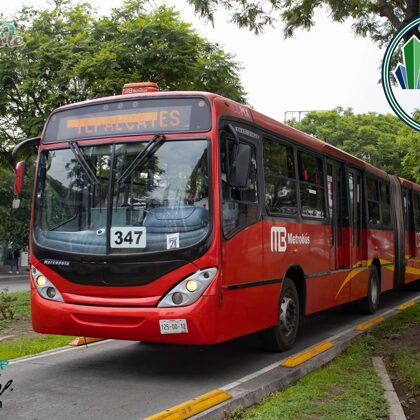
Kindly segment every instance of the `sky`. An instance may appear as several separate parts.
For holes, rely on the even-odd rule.
[[[236,59],[242,66],[241,79],[247,93],[247,101],[255,109],[279,121],[284,121],[286,111],[328,110],[340,106],[344,108],[351,107],[357,113],[373,112],[380,113],[393,113],[385,97],[380,82],[381,64],[385,49],[380,49],[368,39],[355,37],[351,28],[351,22],[334,23],[329,20],[327,9],[320,9],[315,16],[316,24],[309,32],[298,30],[294,38],[285,40],[282,33],[282,28],[280,24],[273,28],[267,28],[262,35],[257,36],[246,29],[240,29],[228,21],[226,14],[223,10],[217,13],[214,26],[194,14],[192,7],[182,0],[155,0],[156,4],[165,4],[176,7],[184,21],[191,23],[198,33],[213,42],[217,42],[225,51],[235,55]],[[6,15],[11,15],[17,12],[22,5],[45,6],[48,2],[40,0],[15,0],[11,2],[2,2],[1,12]],[[99,13],[106,14],[113,8],[121,4],[121,0],[88,0],[92,5],[98,8]]]

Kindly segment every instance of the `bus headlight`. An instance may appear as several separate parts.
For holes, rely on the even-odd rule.
[[[35,278],[35,282],[37,286],[42,288],[43,287],[45,286],[47,281],[44,275],[39,275]]]
[[[175,286],[170,292],[165,295],[158,305],[158,307],[168,307],[187,306],[197,301],[200,296],[204,293],[217,273],[217,269],[213,267],[208,269],[200,270],[185,279]]]
[[[194,292],[196,291],[198,287],[198,283],[193,279],[191,279],[186,282],[186,287],[189,292]]]
[[[45,299],[57,301],[64,302],[64,301],[60,293],[57,289],[51,282],[50,280],[34,267],[32,267],[32,274],[36,288],[39,294]]]

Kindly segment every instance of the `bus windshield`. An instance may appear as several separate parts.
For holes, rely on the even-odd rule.
[[[162,140],[153,148],[142,154],[148,142],[133,142],[78,147],[78,156],[72,148],[43,151],[40,157],[37,185],[36,206],[36,216],[34,220],[34,238],[41,247],[67,252],[102,255],[164,251],[187,247],[201,241],[209,232],[209,215],[208,142],[204,140]],[[132,163],[140,155],[144,156],[138,165]]]

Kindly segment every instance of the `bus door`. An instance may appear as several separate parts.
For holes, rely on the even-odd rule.
[[[406,259],[415,257],[415,239],[413,215],[413,209],[411,191],[405,188],[403,190],[403,207],[404,229],[404,253]]]
[[[221,303],[223,301],[221,316],[223,320],[222,335],[229,337],[242,335],[259,329],[270,324],[272,315],[267,307],[278,307],[278,295],[270,295],[276,303],[268,302],[267,291],[266,287],[251,287],[260,284],[263,279],[263,223],[258,223],[261,219],[261,209],[260,202],[261,190],[258,186],[260,177],[259,171],[261,167],[261,144],[253,138],[260,135],[247,128],[239,126],[235,121],[231,127],[239,133],[237,141],[231,136],[232,129],[228,131],[222,131],[220,142],[221,176],[220,184],[221,190],[222,230],[223,234],[222,249],[222,268],[223,278]],[[241,186],[235,186],[234,181],[235,156],[241,154],[238,150],[239,146],[245,147],[250,153],[250,158],[247,181]]]
[[[333,270],[348,268],[349,262],[349,233],[348,224],[346,218],[348,214],[347,207],[347,199],[344,186],[344,164],[333,160],[327,159],[327,172],[328,202],[331,226],[330,247],[330,269]]]
[[[261,217],[261,207],[259,203],[260,188],[257,187],[258,183],[260,162],[261,144],[250,135],[260,136],[257,134],[236,124],[232,124],[233,129],[241,133],[238,137],[238,144],[250,149],[250,158],[247,183],[242,187],[232,186],[232,168],[234,164],[236,145],[235,139],[226,131],[222,131],[220,144],[221,170],[221,184],[223,247],[223,272],[228,286],[239,285],[244,286],[248,283],[262,280],[263,255],[262,251],[262,224],[257,223]]]
[[[362,234],[362,173],[358,169],[350,168],[348,172],[349,196],[349,203],[350,229],[349,227],[351,249],[350,256],[350,267],[357,267],[363,265]]]

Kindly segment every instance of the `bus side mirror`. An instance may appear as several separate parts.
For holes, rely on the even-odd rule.
[[[14,186],[13,208],[16,209],[20,207],[20,198],[19,198],[22,191],[23,182],[25,170],[25,161],[21,161],[17,163],[16,168]]]
[[[38,148],[41,138],[39,137],[35,137],[24,140],[16,145],[12,152],[12,157],[13,165],[15,165],[15,170],[14,195],[12,207],[16,209],[20,207],[20,196],[22,189],[25,170],[25,161],[19,161],[16,165],[17,158],[19,151],[32,147],[33,148]]]
[[[238,188],[246,188],[249,174],[251,159],[251,146],[243,143],[239,143],[234,145],[233,154],[234,158],[231,164],[230,178],[229,179],[230,186]]]

